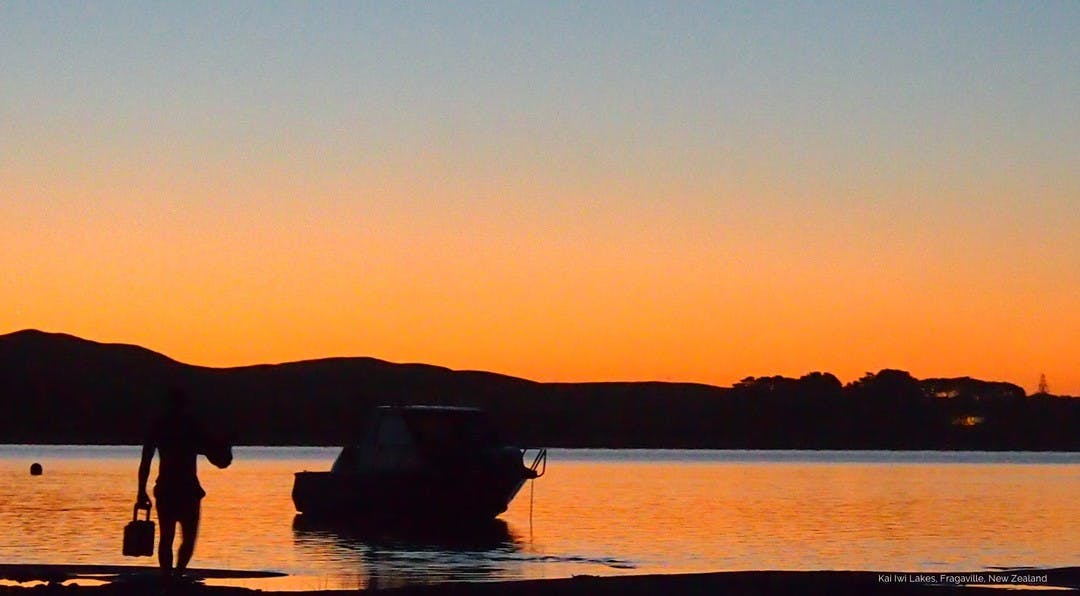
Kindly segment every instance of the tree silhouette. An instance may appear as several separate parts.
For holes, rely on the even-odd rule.
[[[1045,374],[1040,374],[1037,393],[1041,395],[1049,395],[1049,390]]]

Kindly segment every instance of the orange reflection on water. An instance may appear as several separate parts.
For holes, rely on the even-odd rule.
[[[1074,565],[1080,549],[1080,470],[1075,457],[1062,463],[915,462],[919,453],[899,462],[853,461],[842,455],[800,455],[797,462],[768,455],[694,454],[558,451],[551,454],[547,474],[533,484],[532,519],[528,484],[496,524],[466,537],[433,533],[414,535],[326,528],[297,521],[290,495],[294,471],[328,469],[335,450],[278,450],[241,448],[232,467],[221,471],[201,462],[199,475],[208,493],[193,567],[282,571],[287,579],[211,581],[267,589],[319,589],[383,587],[420,583],[564,577],[574,574],[662,573],[762,569],[850,569],[928,571],[976,570],[991,567]],[[75,458],[43,448],[39,454],[0,457],[0,559],[7,563],[111,564],[154,565],[156,560],[120,556],[121,527],[130,519],[139,449],[114,448]],[[45,464],[45,475],[31,478],[27,471],[31,459]]]
[[[1073,564],[1080,548],[1080,504],[1072,496],[1080,493],[1080,477],[1075,466],[986,464],[754,463],[627,463],[558,462],[536,487],[531,551],[567,553],[619,553],[639,571],[683,572],[725,570],[790,569],[954,570],[1016,565]],[[519,497],[506,517],[515,525],[528,526],[528,502]]]

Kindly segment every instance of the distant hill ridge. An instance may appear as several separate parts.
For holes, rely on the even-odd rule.
[[[1080,450],[1080,400],[1043,396],[1027,397],[1019,386],[967,378],[916,380],[903,371],[884,370],[844,386],[830,373],[812,373],[799,379],[780,377],[747,378],[730,389],[691,383],[642,382],[542,383],[484,371],[458,371],[426,364],[396,364],[368,357],[332,358],[225,368],[189,365],[136,345],[100,343],[65,334],[26,330],[0,336],[0,442],[133,444],[141,442],[143,430],[168,388],[186,388],[209,423],[242,444],[285,445],[341,444],[354,439],[370,407],[391,402],[479,406],[491,412],[510,439],[521,444],[576,447],[987,449],[1035,449]]]

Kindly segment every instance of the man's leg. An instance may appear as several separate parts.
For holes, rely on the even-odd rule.
[[[178,552],[177,570],[181,572],[185,570],[192,556],[197,536],[200,516],[200,501],[196,500],[192,507],[187,508],[183,514],[179,519],[182,535],[182,540]]]
[[[163,512],[159,506],[158,513],[158,517],[160,524],[160,541],[158,547],[158,556],[160,568],[163,575],[171,575],[173,563],[173,556],[172,549],[176,528],[177,520],[168,512]]]

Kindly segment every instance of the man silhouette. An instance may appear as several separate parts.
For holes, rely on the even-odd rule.
[[[211,461],[218,467],[227,467],[233,458],[229,446],[211,440],[197,419],[188,411],[187,396],[182,391],[174,390],[168,393],[165,411],[151,426],[144,444],[139,468],[137,504],[148,507],[151,503],[146,488],[155,449],[159,455],[158,476],[153,489],[161,532],[158,557],[163,576],[172,577],[174,573],[172,546],[178,523],[182,533],[182,541],[177,553],[175,573],[180,574],[185,570],[192,556],[197,536],[200,516],[200,501],[206,495],[197,478],[196,460],[200,453],[212,454]]]

